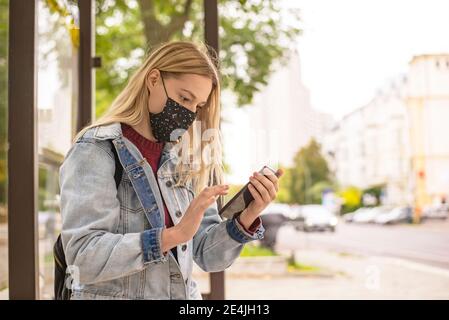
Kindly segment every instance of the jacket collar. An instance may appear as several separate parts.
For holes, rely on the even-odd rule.
[[[109,124],[96,127],[94,133],[93,132],[93,137],[100,140],[106,140],[111,139],[113,140],[119,138],[123,138],[123,135],[120,122],[116,122]],[[175,144],[175,142],[166,142],[164,146],[163,153],[169,153],[173,148]]]
[[[120,122],[115,122],[110,124],[96,127],[94,133],[94,138],[100,139],[101,140],[114,139],[119,137],[123,135],[122,134],[121,126]]]

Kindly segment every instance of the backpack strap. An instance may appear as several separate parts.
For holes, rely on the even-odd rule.
[[[112,142],[112,140],[110,140],[113,154],[114,154],[115,164],[115,170],[114,177],[117,189],[118,189],[119,186],[122,178],[123,172],[123,167],[119,159],[116,148]]]

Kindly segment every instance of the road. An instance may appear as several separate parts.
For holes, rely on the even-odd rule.
[[[327,232],[309,233],[299,232],[288,226],[281,228],[278,235],[277,248],[281,250],[292,250],[329,249],[334,251],[361,254],[369,256],[385,256],[405,259],[442,268],[449,269],[449,219],[445,221],[429,221],[419,225],[405,225],[381,226],[369,224],[363,225],[350,224],[342,222],[339,224],[335,233]]]

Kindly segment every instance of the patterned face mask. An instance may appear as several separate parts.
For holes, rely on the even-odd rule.
[[[149,112],[150,116],[150,121],[152,132],[156,139],[160,142],[164,142],[177,141],[190,126],[196,118],[197,113],[189,110],[169,97],[165,85],[164,81],[161,74],[163,85],[167,98],[165,105],[162,111],[158,113],[153,113]]]

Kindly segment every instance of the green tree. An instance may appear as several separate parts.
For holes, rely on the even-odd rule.
[[[320,150],[320,146],[313,138],[308,145],[297,152],[294,158],[294,163],[291,169],[290,194],[291,202],[301,204],[307,204],[320,202],[322,196],[316,196],[317,192],[322,191],[322,188],[330,186],[333,180],[329,168],[325,159],[322,155]]]
[[[378,184],[380,185],[375,185],[368,188],[362,190],[362,198],[363,196],[363,195],[368,194],[375,197],[376,199],[376,205],[380,204],[381,202],[381,197],[382,193],[385,188],[385,185],[383,184]]]
[[[324,191],[330,189],[335,190],[336,188],[334,184],[329,181],[319,181],[315,183],[306,191],[306,194],[307,198],[310,203],[314,203],[316,204],[321,203],[322,199],[322,195]]]
[[[292,203],[291,193],[290,191],[292,172],[292,170],[293,169],[281,166],[279,167],[282,168],[284,172],[282,176],[279,180],[279,190],[276,197],[275,201],[277,202],[284,203]]]
[[[126,83],[131,73],[135,70],[151,47],[165,41],[176,40],[185,40],[204,41],[203,19],[203,1],[197,0],[98,0],[96,4],[96,52],[102,59],[103,67],[96,71],[96,96],[97,116],[101,115],[108,107]],[[298,10],[280,8],[279,0],[268,1],[264,0],[219,0],[219,12],[220,60],[222,75],[222,85],[237,94],[239,107],[251,102],[254,94],[266,85],[275,61],[284,63],[289,49],[301,31],[296,24],[299,20]],[[284,19],[287,15],[292,19]],[[293,24],[285,23],[293,20]]]

